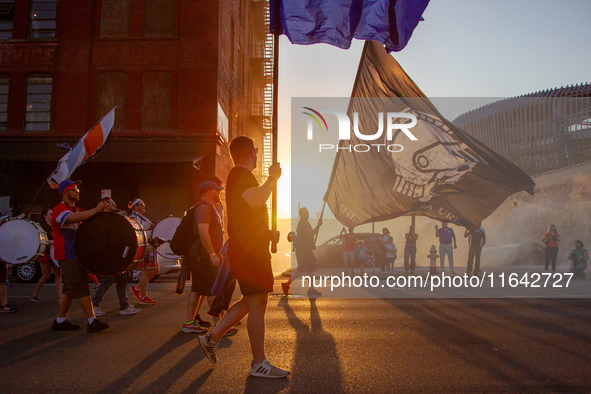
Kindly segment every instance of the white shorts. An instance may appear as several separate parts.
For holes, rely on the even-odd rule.
[[[356,255],[355,251],[344,251],[343,254],[343,260],[345,263],[349,262],[354,263],[355,261],[355,255]]]

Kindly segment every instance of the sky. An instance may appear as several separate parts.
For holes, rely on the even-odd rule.
[[[590,82],[591,52],[589,48],[591,25],[587,20],[591,14],[591,1],[585,0],[444,0],[432,0],[423,15],[425,20],[419,23],[405,50],[391,54],[427,96],[433,99],[440,112],[450,120],[465,112],[498,99],[573,84]],[[292,97],[350,97],[364,42],[355,40],[350,49],[344,50],[325,44],[303,46],[291,44],[285,36],[281,36],[279,54],[279,119],[278,156],[283,168],[283,174],[278,185],[279,217],[291,217],[291,209],[297,208],[297,201],[291,201],[291,148],[290,144],[291,102]],[[472,97],[461,111],[456,108],[445,108],[445,101],[437,98]],[[316,175],[328,182],[331,168]],[[309,209],[314,212],[322,206],[320,201]]]

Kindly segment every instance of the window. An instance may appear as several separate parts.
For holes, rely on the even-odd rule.
[[[8,76],[0,74],[0,131],[7,131],[7,119],[8,105],[7,107],[8,100],[9,80]]]
[[[340,238],[335,238],[329,241],[328,242],[328,246],[339,245],[339,247],[342,243],[342,239]]]
[[[130,4],[129,0],[102,0],[101,14],[100,35],[102,37],[127,37],[129,34],[130,8]]]
[[[8,39],[12,38],[13,23],[14,7],[14,0],[0,0],[0,39]]]
[[[50,130],[51,104],[52,94],[52,77],[47,75],[32,75],[27,78],[26,95],[25,126],[25,131],[45,131]]]
[[[172,78],[170,73],[166,72],[148,72],[143,75],[142,82],[142,97],[141,120],[141,130],[170,130],[172,86]]]
[[[30,38],[48,38],[55,37],[56,25],[57,0],[32,0],[31,13],[31,21]]]
[[[173,36],[174,20],[175,2],[170,0],[146,0],[145,23],[145,36],[152,37],[162,37]]]
[[[107,72],[99,74],[98,79],[97,112],[96,121],[105,115],[115,106],[117,106],[115,113],[115,121],[114,130],[121,130],[125,129],[126,119],[126,84],[127,86],[126,74],[122,72]]]

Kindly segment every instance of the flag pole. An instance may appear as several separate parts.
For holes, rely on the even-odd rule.
[[[323,204],[319,220],[321,220],[323,219],[323,215],[326,204],[326,201],[324,201]],[[319,231],[317,231],[314,238],[314,246],[316,245],[318,234]]]
[[[43,189],[44,189],[45,184],[47,181],[48,180],[44,180],[43,183],[36,194],[34,198],[31,202],[27,210],[28,213],[29,211],[29,214],[34,203]]]
[[[278,67],[279,59],[278,55],[279,51],[279,34],[275,32],[274,37],[273,64],[273,100],[272,107],[273,105],[272,128],[272,163],[277,164],[277,154],[278,122]],[[275,184],[272,194],[272,214],[271,219],[272,231],[277,231],[277,184]],[[271,247],[271,253],[277,253],[277,243],[273,240]]]

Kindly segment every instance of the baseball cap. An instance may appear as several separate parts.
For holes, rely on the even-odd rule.
[[[72,181],[68,179],[61,182],[60,183],[58,187],[58,193],[61,194],[66,191],[82,183],[83,182],[79,180],[77,181]]]
[[[220,191],[224,189],[222,186],[218,186],[215,182],[211,181],[206,181],[201,184],[199,188],[199,194],[203,194],[210,190],[216,190]]]

